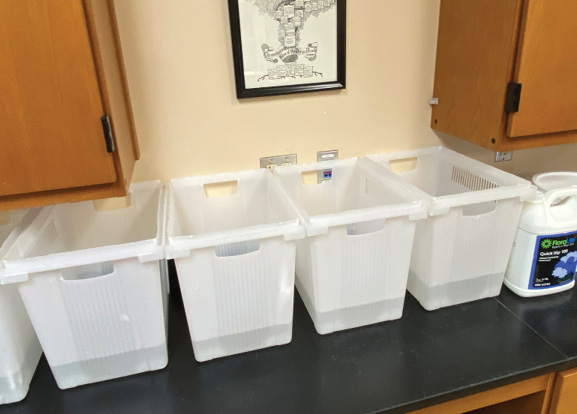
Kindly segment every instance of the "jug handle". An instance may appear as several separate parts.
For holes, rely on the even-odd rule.
[[[566,188],[551,190],[546,193],[544,197],[544,204],[545,212],[548,218],[549,219],[558,222],[560,221],[554,218],[551,212],[552,203],[556,200],[561,198],[576,197],[577,199],[577,187],[569,187],[571,188]]]

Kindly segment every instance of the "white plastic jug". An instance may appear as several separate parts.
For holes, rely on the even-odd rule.
[[[575,283],[575,274],[577,267],[577,186],[565,186],[573,184],[577,185],[577,173],[548,173],[535,176],[533,181],[547,193],[538,193],[537,199],[525,203],[505,277],[505,285],[519,296],[528,297],[547,295],[571,289]],[[562,185],[566,187],[555,188]]]

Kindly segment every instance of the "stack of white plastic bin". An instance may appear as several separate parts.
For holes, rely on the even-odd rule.
[[[131,206],[120,210],[96,211],[92,202],[67,204],[44,208],[5,254],[3,283],[16,283],[21,296],[58,385],[62,389],[163,368],[167,365],[166,324],[167,282],[163,243],[165,215],[165,190],[160,182],[132,184],[130,192]]]
[[[299,223],[297,215],[268,170],[258,170],[172,180],[170,184],[167,255],[175,260],[195,356],[198,362],[290,342],[292,335],[295,256],[295,240],[304,237],[304,230]]]
[[[524,201],[534,197],[535,191],[530,182],[442,147],[434,147],[420,150],[367,156],[381,167],[383,172],[393,169],[407,184],[408,189],[427,202],[430,218],[418,222],[408,284],[408,289],[419,301],[425,309],[430,310],[499,295]]]
[[[0,286],[0,405],[20,401],[26,396],[33,375],[41,355],[42,350],[17,290],[14,286]],[[9,213],[9,220],[0,223],[0,261],[2,260],[6,252],[20,234],[30,223],[36,214],[37,210],[27,211],[19,210]],[[0,276],[3,272],[0,262]]]
[[[406,190],[394,174],[380,174],[372,163],[367,160],[350,159],[275,168],[275,172],[305,225],[307,237],[297,243],[297,269],[296,286],[314,322],[317,332],[322,334],[400,318],[403,308],[416,220],[426,218],[427,211],[423,202]]]

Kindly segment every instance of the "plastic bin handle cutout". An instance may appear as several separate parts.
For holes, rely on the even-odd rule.
[[[238,193],[238,180],[234,181],[230,181],[213,183],[209,183],[203,184],[204,193],[205,197],[210,198],[215,198],[226,197],[234,195]]]
[[[389,161],[389,169],[393,172],[398,174],[400,173],[404,173],[415,170],[418,164],[418,157],[412,157],[408,158],[394,159]]]

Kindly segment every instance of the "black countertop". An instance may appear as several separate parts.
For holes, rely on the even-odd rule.
[[[411,295],[407,295],[403,317],[399,320],[322,336],[317,334],[300,298],[296,294],[293,340],[290,344],[201,363],[194,360],[184,313],[173,304],[171,308],[169,334],[169,366],[164,370],[62,391],[58,389],[44,357],[39,366],[27,397],[23,402],[0,407],[0,414],[54,413],[73,414],[251,413],[329,413],[333,414],[402,413],[523,380],[535,376],[577,366],[577,294],[575,290],[547,297],[528,299],[518,298],[504,287],[501,296],[430,312],[425,311]]]
[[[496,298],[499,302],[517,316],[560,353],[568,359],[577,359],[577,292],[573,289],[567,292],[555,295],[532,298],[521,298],[504,287],[500,296]],[[577,361],[573,365],[577,365]]]

